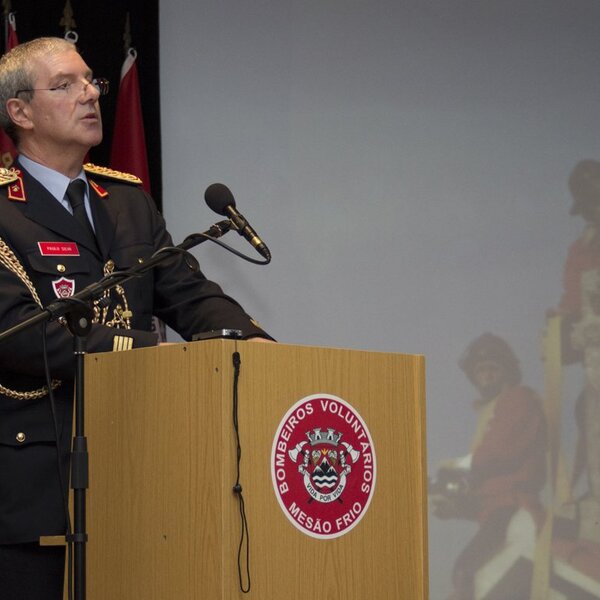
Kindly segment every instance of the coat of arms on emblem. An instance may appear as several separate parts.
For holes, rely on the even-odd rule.
[[[300,441],[293,450],[287,452],[294,463],[299,463],[298,470],[303,476],[304,486],[311,497],[320,502],[331,502],[338,499],[346,487],[346,480],[352,469],[351,464],[357,462],[360,456],[360,452],[356,450],[348,443],[341,441],[343,434],[330,428],[326,432],[322,432],[320,428],[316,428],[306,434],[308,441]]]
[[[279,503],[287,518],[302,532],[316,538],[331,538],[343,535],[357,525],[368,509],[375,487],[376,466],[375,453],[372,440],[366,425],[358,413],[350,404],[338,397],[326,394],[317,394],[302,399],[292,406],[282,420],[273,443],[271,463],[273,485]]]
[[[69,297],[73,295],[75,291],[75,280],[63,277],[59,279],[52,281],[52,285],[55,295],[60,299]]]

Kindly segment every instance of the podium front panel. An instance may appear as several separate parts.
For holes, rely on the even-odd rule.
[[[90,488],[88,494],[88,595],[90,599],[200,600],[254,598],[261,600],[317,598],[359,600],[424,600],[427,596],[424,361],[422,356],[221,340],[86,356],[86,432],[90,454]],[[308,534],[295,525],[275,493],[272,454],[275,437],[285,415],[300,400],[312,397],[339,398],[356,410],[370,431],[376,460],[376,480],[370,503],[358,523],[341,535],[328,538]],[[244,540],[241,565],[238,560],[242,524],[238,498],[232,489],[238,475],[237,446],[233,423],[234,353],[240,364],[237,392],[237,418],[241,451],[239,471],[249,534],[250,593],[246,594],[239,588],[247,586]],[[296,502],[296,509],[310,515],[311,497]],[[352,520],[352,506],[347,506],[347,522]],[[306,443],[298,445],[310,449],[310,431]],[[335,502],[343,505],[344,493]]]

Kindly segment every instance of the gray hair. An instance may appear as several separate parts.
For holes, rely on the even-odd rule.
[[[60,54],[69,51],[77,51],[74,44],[62,38],[52,37],[42,37],[20,44],[5,54],[0,59],[0,125],[15,143],[19,142],[17,129],[6,111],[7,100],[17,97],[17,91],[30,89],[35,86],[35,75],[32,62],[36,59],[43,56]],[[28,98],[31,99],[31,93],[28,93]]]

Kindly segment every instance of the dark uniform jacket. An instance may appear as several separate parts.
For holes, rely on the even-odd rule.
[[[126,269],[151,256],[158,248],[173,245],[162,218],[149,195],[114,172],[88,174],[90,198],[97,243],[41,184],[21,168],[21,181],[0,186],[0,237],[12,251],[29,278],[42,306],[55,302],[62,289],[74,294],[102,277],[104,265],[111,259],[117,270]],[[36,541],[42,535],[65,534],[64,508],[58,475],[55,433],[48,394],[31,400],[0,389],[0,544]],[[151,319],[154,314],[187,339],[197,332],[223,328],[241,329],[245,337],[257,335],[267,336],[232,298],[226,296],[218,285],[206,279],[201,272],[190,269],[182,255],[178,255],[163,266],[156,267],[140,278],[130,280],[123,285],[131,313],[131,329],[118,329],[99,324],[94,324],[87,340],[87,352],[112,351],[116,336],[132,348],[156,345],[157,335],[151,332]],[[0,343],[0,386],[18,392],[37,390],[45,384],[41,324]],[[67,467],[71,433],[74,365],[72,337],[64,325],[54,322],[47,324],[47,354],[52,377],[63,381],[55,392],[58,429],[63,470]],[[22,278],[0,263],[0,332],[40,312],[39,306]]]

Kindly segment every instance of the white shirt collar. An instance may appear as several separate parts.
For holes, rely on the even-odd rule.
[[[36,162],[22,154],[19,157],[19,161],[24,168],[37,180],[62,204],[67,206],[65,198],[66,191],[71,179],[60,173]],[[86,201],[89,196],[88,184],[83,168],[75,179],[82,179],[86,184]]]

